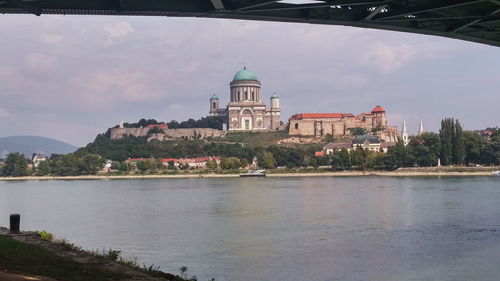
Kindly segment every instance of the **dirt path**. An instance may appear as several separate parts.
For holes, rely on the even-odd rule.
[[[54,279],[46,277],[38,276],[23,274],[17,274],[11,273],[4,271],[0,271],[0,280],[3,281],[25,281],[29,280],[36,281],[56,281],[58,280]]]

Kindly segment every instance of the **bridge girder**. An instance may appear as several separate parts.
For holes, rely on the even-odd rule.
[[[496,46],[500,46],[500,0],[335,0],[313,1],[307,4],[294,4],[283,2],[279,0],[172,0],[168,1],[150,0],[0,0],[0,13],[7,14],[22,14],[101,15],[195,17],[292,22],[319,24],[340,25],[398,31],[434,35],[470,41]]]

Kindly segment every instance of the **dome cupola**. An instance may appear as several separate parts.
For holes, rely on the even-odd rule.
[[[244,67],[244,68],[236,73],[233,78],[233,82],[236,81],[258,81],[258,80],[255,74],[252,72],[246,69],[246,67]]]
[[[217,97],[214,93],[213,96],[209,99],[212,100],[219,100],[218,95]]]
[[[271,100],[274,99],[279,99],[279,96],[275,93],[273,93],[272,97],[271,95]]]

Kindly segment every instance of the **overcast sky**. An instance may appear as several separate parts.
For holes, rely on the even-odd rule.
[[[95,135],[122,121],[133,122],[143,117],[165,121],[204,117],[209,109],[209,98],[214,92],[220,97],[222,106],[227,103],[229,96],[229,83],[235,73],[245,65],[256,74],[262,84],[265,102],[275,92],[280,96],[283,122],[292,114],[300,112],[334,112],[353,113],[368,112],[376,105],[382,105],[388,113],[390,124],[400,126],[405,116],[410,133],[415,133],[421,116],[425,129],[438,131],[441,118],[457,117],[468,130],[500,125],[499,94],[500,48],[433,36],[336,26],[189,18],[125,17],[0,15],[0,136],[33,135],[50,137],[81,146],[93,140]]]

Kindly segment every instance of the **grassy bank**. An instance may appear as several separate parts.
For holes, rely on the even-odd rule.
[[[4,271],[50,277],[54,278],[61,281],[76,281],[80,280],[84,281],[89,280],[101,281],[110,280],[124,280],[127,276],[121,273],[106,271],[95,266],[80,264],[71,260],[66,259],[40,246],[25,243],[15,240],[11,237],[4,236],[0,235],[0,269]]]
[[[177,275],[161,272],[158,267],[140,267],[135,260],[127,260],[120,258],[120,252],[111,250],[89,252],[64,241],[51,241],[36,233],[31,233],[16,236],[0,235],[0,280],[53,280],[43,278],[47,277],[61,281],[106,281],[113,280],[117,281],[140,280],[148,281],[159,280],[182,281],[188,280]],[[6,233],[3,227],[1,232]]]

